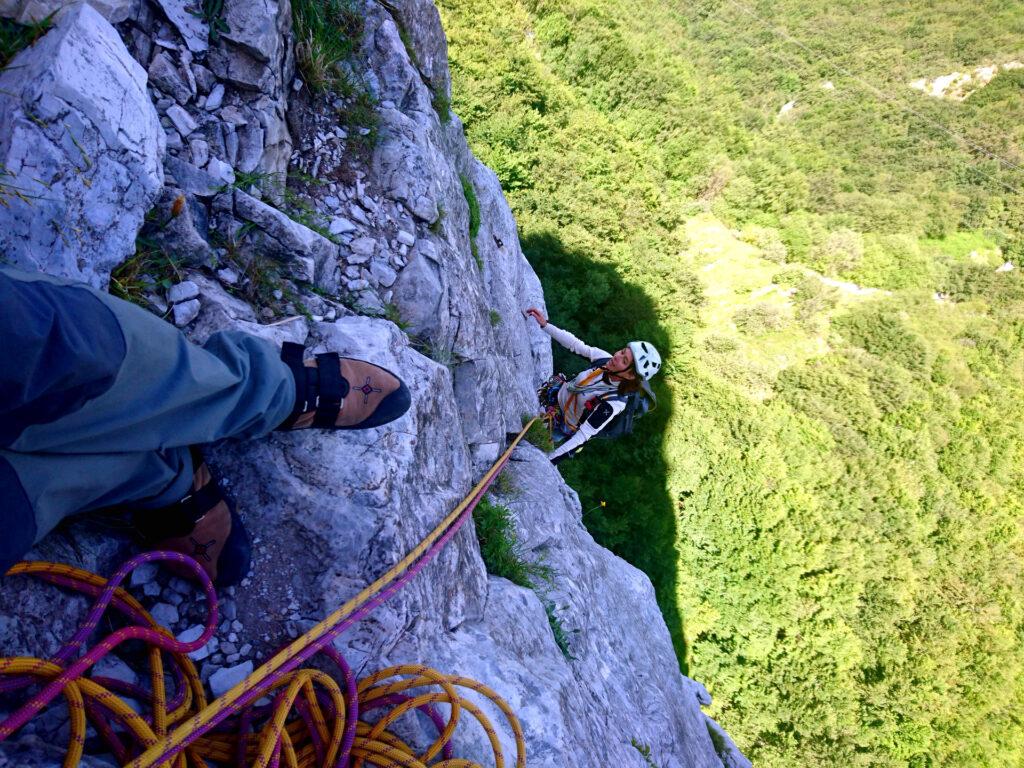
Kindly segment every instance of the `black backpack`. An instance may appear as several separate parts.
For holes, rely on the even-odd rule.
[[[614,395],[606,395],[604,399],[620,398],[624,397],[626,404],[625,408],[613,418],[614,419],[593,437],[604,439],[614,439],[633,433],[633,422],[656,408],[657,402],[655,394],[646,380],[640,380],[641,390],[624,396]],[[610,358],[594,362],[598,365],[606,365]]]

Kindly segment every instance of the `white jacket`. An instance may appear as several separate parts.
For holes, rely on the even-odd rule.
[[[618,389],[617,383],[605,383],[601,375],[588,384],[583,383],[594,373],[598,366],[593,366],[581,372],[561,388],[557,397],[565,422],[570,429],[576,429],[574,434],[548,456],[552,460],[572,452],[596,434],[616,416],[625,409],[626,401],[615,394]],[[612,357],[607,351],[586,344],[569,332],[561,329],[548,322],[542,329],[553,339],[568,350],[585,358],[591,362]],[[586,413],[585,404],[602,396],[612,409],[612,417],[597,428],[584,421],[579,423]]]

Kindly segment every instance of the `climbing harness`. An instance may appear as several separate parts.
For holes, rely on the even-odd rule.
[[[436,556],[466,522],[536,418],[528,422],[469,494],[405,557],[365,589],[284,648],[221,697],[209,703],[189,653],[199,650],[211,639],[218,622],[216,594],[208,575],[193,559],[176,552],[146,552],[129,559],[109,580],[65,564],[19,562],[7,575],[29,575],[97,598],[84,623],[51,660],[23,657],[0,658],[0,693],[18,691],[45,681],[43,688],[0,724],[0,742],[21,728],[60,694],[68,701],[71,731],[63,768],[74,768],[82,757],[88,718],[124,768],[207,768],[210,761],[262,768],[360,768],[365,765],[401,768],[479,768],[477,763],[452,756],[451,738],[463,712],[471,714],[486,732],[497,768],[505,768],[505,759],[497,734],[483,710],[456,690],[465,687],[490,700],[507,719],[516,743],[516,768],[526,768],[525,744],[519,720],[504,699],[480,682],[413,664],[386,668],[358,682],[331,641],[399,591]],[[202,633],[191,641],[176,640],[121,585],[134,569],[146,562],[171,561],[193,572],[202,585],[209,609]],[[149,645],[150,689],[118,680],[84,675],[97,662],[126,640],[141,640]],[[422,755],[385,729],[411,709],[429,716],[440,734]],[[109,607],[129,622],[80,656],[86,643]],[[341,683],[318,669],[299,667],[319,652],[340,669]],[[174,693],[169,699],[163,652],[169,654]],[[362,713],[390,708],[374,725],[360,719]],[[149,715],[138,714],[121,696],[146,704]],[[447,705],[448,721],[439,714],[436,704]],[[419,688],[441,689],[416,693]]]

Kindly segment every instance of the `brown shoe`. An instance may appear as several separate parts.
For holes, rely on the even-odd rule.
[[[379,426],[398,418],[407,411],[411,403],[410,391],[399,378],[384,368],[362,360],[341,357],[336,353],[318,354],[315,359],[303,360],[303,346],[285,342],[282,351],[282,360],[290,367],[296,382],[296,401],[291,415],[277,428],[283,430],[299,429],[311,427],[338,429],[362,429]]]
[[[241,520],[229,504],[198,450],[191,448],[194,469],[192,491],[176,504],[166,508],[135,513],[135,525],[146,543],[153,549],[181,552],[197,560],[218,587],[230,586],[238,583],[248,574],[251,561],[251,543]],[[183,575],[192,576],[190,569],[178,569]]]

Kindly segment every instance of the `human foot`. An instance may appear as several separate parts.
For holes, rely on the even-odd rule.
[[[232,586],[240,582],[249,572],[251,560],[251,543],[240,518],[231,507],[198,450],[193,448],[191,452],[194,469],[192,489],[182,500],[170,507],[135,512],[134,524],[147,545],[156,550],[170,550],[185,554],[197,560],[218,587]],[[188,570],[182,570],[183,575],[189,575]]]
[[[295,379],[297,396],[291,415],[277,428],[284,430],[308,428],[363,429],[382,425],[400,417],[408,410],[411,400],[409,390],[399,378],[382,367],[360,360],[340,357],[337,353],[318,354],[315,359],[303,360],[303,348],[299,344],[285,343],[281,359],[289,366]]]

